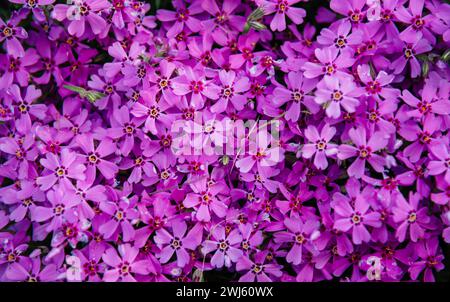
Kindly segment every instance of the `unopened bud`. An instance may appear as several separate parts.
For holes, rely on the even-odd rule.
[[[430,68],[429,63],[430,62],[427,61],[423,62],[422,67],[422,75],[425,79],[428,75],[429,71]]]
[[[450,49],[448,49],[448,51],[447,49],[441,57],[441,60],[445,62],[449,61],[450,59]]]

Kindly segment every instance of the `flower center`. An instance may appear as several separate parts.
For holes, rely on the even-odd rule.
[[[146,76],[147,71],[146,71],[145,67],[142,66],[138,68],[137,71],[137,76],[142,79],[143,78]]]
[[[140,166],[143,162],[144,161],[142,157],[139,157],[135,159],[135,165]]]
[[[17,150],[15,154],[18,159],[22,159],[23,157],[23,153],[20,149],[18,150]]]
[[[215,21],[220,24],[224,23],[227,19],[227,15],[225,13],[221,12],[217,12],[216,14]]]
[[[326,143],[324,140],[321,140],[317,142],[316,145],[316,149],[320,151],[324,151],[322,150],[326,149],[327,144]]]
[[[114,218],[119,221],[120,221],[124,219],[124,212],[121,210],[117,210],[114,216]]]
[[[176,15],[176,19],[177,17],[178,21],[182,22],[187,21],[187,20],[189,17],[189,11],[186,9],[181,9],[181,11],[180,9]]]
[[[298,103],[299,102],[303,99],[303,91],[295,90],[297,91],[293,91],[292,96],[292,100],[293,98],[294,102]]]
[[[14,253],[9,253],[7,257],[8,262],[15,262],[17,258],[16,254]]]
[[[277,6],[278,13],[282,13],[286,12],[289,8],[287,1],[285,1],[279,0]]]
[[[191,84],[191,90],[194,91],[192,92],[197,94],[200,93],[202,90],[203,92],[203,83],[200,81],[192,81]]]
[[[262,265],[256,264],[254,264],[252,268],[253,273],[258,274],[260,274],[261,273],[263,269]]]
[[[19,59],[17,59],[11,58],[9,66],[9,71],[18,71],[21,64]]]
[[[128,263],[129,262],[125,262],[121,264],[119,271],[121,275],[128,275],[130,271],[130,267]]]
[[[306,240],[303,234],[299,234],[295,236],[295,240],[297,244],[303,244]]]
[[[379,83],[376,81],[372,81],[368,83],[366,87],[366,91],[372,94],[376,94],[380,92],[381,91],[381,87]]]
[[[431,104],[426,101],[421,101],[423,102],[419,102],[418,107],[419,112],[423,114],[430,112],[432,108]]]
[[[340,37],[335,40],[335,44],[337,48],[344,48],[347,42],[345,38],[342,36],[338,36]]]
[[[124,128],[124,132],[128,135],[130,135],[134,133],[135,131],[134,125],[130,124],[128,126],[127,124]]]
[[[334,64],[328,64],[325,68],[326,74],[331,75],[334,73],[336,68],[335,68]]]
[[[170,244],[172,247],[172,248],[176,249],[180,249],[182,245],[182,242],[178,239],[180,238],[175,237],[174,240],[173,238]]]
[[[272,66],[274,62],[273,63],[273,58],[270,56],[266,56],[262,58],[261,65],[266,68],[270,67]]]
[[[169,178],[170,176],[170,172],[167,170],[163,170],[160,175],[161,179],[165,180]]]
[[[222,252],[226,252],[224,251],[228,250],[229,246],[228,242],[225,240],[221,240],[219,244],[219,248]]]
[[[53,211],[56,216],[62,215],[63,214],[65,210],[65,206],[61,204],[59,204],[54,207]]]
[[[112,94],[114,91],[114,89],[112,85],[107,85],[104,89],[105,93],[108,94]]]
[[[59,167],[56,171],[57,176],[61,177],[65,175],[66,173],[65,168],[63,167]]]
[[[79,11],[82,16],[86,16],[89,12],[90,10],[89,6],[88,6],[84,3],[79,7]]]
[[[404,55],[406,59],[409,59],[412,55],[413,57],[413,50],[409,48],[406,48],[404,51]]]
[[[228,86],[227,86],[223,89],[222,94],[224,98],[229,98],[233,95],[234,89]]]
[[[343,95],[341,91],[337,91],[335,90],[332,95],[333,100],[336,101],[340,101],[343,97]]]
[[[166,79],[160,79],[159,84],[160,88],[163,89],[167,88],[169,84],[169,81]]]
[[[361,147],[360,146],[359,155],[362,158],[366,158],[370,157],[371,153],[371,149],[368,147],[363,147],[365,146]]]
[[[413,28],[417,30],[421,30],[425,24],[425,22],[420,16],[416,16],[413,20]]]
[[[5,37],[9,37],[12,36],[13,32],[11,28],[7,26],[3,29],[3,34]]]
[[[360,223],[362,219],[359,213],[354,213],[352,217],[352,223],[354,224],[358,224]]]
[[[98,159],[98,157],[94,154],[92,154],[88,156],[88,158],[89,162],[93,164],[97,163]]]
[[[409,223],[413,223],[417,220],[417,216],[416,212],[411,212],[408,217],[408,221]]]
[[[360,12],[358,11],[360,10],[355,10],[355,11],[351,13],[350,18],[351,22],[357,23],[360,22],[361,18],[362,17]]]

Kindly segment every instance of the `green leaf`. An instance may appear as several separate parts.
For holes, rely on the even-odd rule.
[[[71,91],[78,93],[81,98],[86,98],[89,102],[94,103],[96,102],[96,100],[100,99],[105,96],[105,94],[97,91],[91,90],[87,90],[81,87],[72,85],[63,85],[63,87]]]

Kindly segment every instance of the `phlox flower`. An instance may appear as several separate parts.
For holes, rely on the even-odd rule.
[[[366,130],[361,127],[350,129],[349,136],[356,146],[344,145],[339,146],[337,155],[340,160],[344,160],[351,157],[357,156],[357,158],[349,167],[347,171],[349,175],[360,179],[363,176],[366,162],[367,160],[377,172],[382,172],[385,164],[385,158],[375,153],[386,146],[387,142],[383,133],[379,132],[373,133],[367,141]]]
[[[353,65],[354,61],[349,51],[345,51],[340,54],[338,49],[334,47],[329,47],[322,49],[317,47],[314,53],[318,61],[310,62],[306,62],[303,66],[304,73],[304,77],[309,78],[315,78],[320,76],[331,77],[346,77],[348,74],[345,69]]]
[[[309,126],[305,131],[305,135],[310,143],[305,144],[302,148],[301,153],[304,158],[311,158],[315,153],[314,161],[314,165],[319,169],[327,169],[328,163],[326,157],[337,153],[337,145],[329,142],[332,139],[336,132],[335,128],[325,124],[319,134],[318,130],[313,126]]]
[[[190,256],[187,250],[195,250],[195,248],[201,244],[203,228],[201,224],[196,224],[187,234],[187,224],[183,221],[175,220],[171,222],[173,233],[173,235],[163,229],[156,231],[155,240],[156,244],[161,248],[160,259],[161,263],[167,263],[175,253],[177,260],[177,265],[180,267],[184,267],[190,260]]]
[[[69,34],[80,37],[85,33],[86,21],[89,23],[91,29],[94,34],[100,34],[106,26],[106,22],[99,13],[109,8],[111,4],[106,0],[74,0],[71,5],[61,4],[55,4],[52,14],[52,17],[59,21],[62,21],[66,19],[70,21],[68,28]]]
[[[399,223],[396,232],[396,237],[402,243],[406,238],[408,232],[409,234],[409,238],[414,242],[424,238],[425,230],[429,227],[426,225],[430,222],[430,218],[427,214],[427,207],[420,207],[420,203],[421,197],[416,193],[410,192],[409,197],[409,201],[405,201],[407,200],[400,194],[396,200],[396,204],[393,208],[393,217],[395,222]]]
[[[326,113],[328,117],[336,119],[341,116],[341,106],[348,112],[351,113],[355,112],[355,108],[359,105],[360,101],[356,98],[361,94],[358,90],[354,82],[347,78],[340,79],[336,77],[325,77],[323,81],[319,84],[316,92],[315,102],[319,104],[324,105]]]
[[[60,158],[52,153],[47,153],[45,158],[41,159],[40,162],[47,171],[41,176],[36,179],[36,183],[40,186],[41,190],[47,191],[57,183],[62,185],[69,190],[73,188],[72,179],[77,180],[85,180],[84,172],[86,168],[76,154],[65,147],[61,152]]]
[[[103,281],[110,282],[114,282],[119,280],[125,282],[136,282],[135,275],[145,275],[149,273],[155,273],[154,268],[149,260],[139,260],[138,258],[139,250],[126,242],[118,247],[119,255],[114,247],[105,251],[102,257],[103,261],[109,266],[106,270],[103,277]]]
[[[31,209],[31,220],[37,222],[46,222],[44,230],[48,232],[54,231],[62,227],[65,221],[76,221],[77,219],[75,212],[75,207],[80,203],[80,198],[73,192],[67,190],[60,186],[55,187],[55,189],[49,190],[46,195],[50,206],[37,206]]]
[[[306,15],[306,11],[304,9],[297,7],[293,7],[293,5],[301,0],[272,0],[268,1],[262,0],[256,1],[263,9],[264,13],[268,15],[274,13],[270,26],[271,30],[276,31],[282,31],[286,29],[286,15],[291,19],[293,23],[297,24],[297,25],[302,23],[303,19]]]
[[[267,261],[268,251],[260,251],[255,254],[253,260],[245,256],[240,258],[236,265],[236,269],[239,271],[248,271],[240,277],[239,282],[254,282],[255,280],[259,282],[270,282],[274,280],[270,278],[278,278],[282,276],[281,266],[273,262]]]
[[[313,253],[317,252],[313,242],[319,235],[319,225],[318,221],[310,220],[302,221],[302,219],[297,216],[292,216],[294,217],[284,219],[284,223],[288,231],[283,231],[275,233],[275,241],[282,243],[292,243],[292,246],[286,256],[286,261],[295,265],[302,263],[303,258],[302,254],[304,250]]]
[[[335,193],[333,197],[333,203],[332,205],[335,212],[335,218],[334,227],[338,230],[345,232],[352,231],[352,239],[355,244],[360,244],[364,242],[368,242],[372,239],[366,226],[376,227],[380,227],[380,213],[374,211],[370,211],[370,204],[368,201],[373,193],[372,188],[367,187],[360,192],[360,185],[358,181],[348,181],[346,188],[350,189],[349,194],[350,198],[340,193]]]
[[[234,229],[227,234],[224,227],[220,225],[212,226],[211,233],[211,237],[203,242],[201,250],[204,255],[206,255],[214,251],[216,251],[211,258],[211,265],[214,267],[220,268],[224,266],[227,267],[231,267],[232,263],[236,262],[241,258],[243,254],[242,250],[238,248],[239,244],[242,239],[238,229]]]

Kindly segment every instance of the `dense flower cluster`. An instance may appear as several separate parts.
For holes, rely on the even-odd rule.
[[[191,281],[224,279],[238,281],[307,281],[334,280],[360,281],[435,280],[436,273],[444,269],[444,255],[450,241],[450,66],[450,5],[438,0],[342,0],[320,1],[294,0],[190,0],[156,1],[152,5],[138,0],[11,0],[0,13],[0,281]],[[193,147],[215,146],[234,139],[247,146],[256,145],[256,152],[176,154],[172,148],[177,138],[173,125],[181,121],[195,121],[199,115],[202,119],[200,130],[191,130]],[[276,121],[280,135],[261,144],[237,133],[219,131],[216,122]]]

